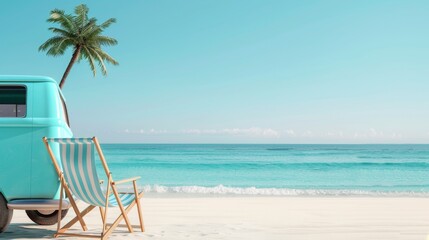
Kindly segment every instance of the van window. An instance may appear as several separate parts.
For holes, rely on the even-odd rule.
[[[26,88],[22,86],[0,86],[0,117],[22,118],[26,116]]]

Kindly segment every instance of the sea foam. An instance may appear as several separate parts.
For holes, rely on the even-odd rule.
[[[194,194],[211,196],[222,195],[238,195],[261,196],[351,196],[388,197],[429,197],[429,192],[403,191],[377,191],[355,190],[345,190],[323,189],[300,189],[278,188],[267,188],[245,187],[244,188],[238,187],[228,187],[223,185],[219,185],[211,187],[201,186],[173,186],[151,185],[147,185],[143,187],[145,193],[151,193],[164,194],[169,193]]]

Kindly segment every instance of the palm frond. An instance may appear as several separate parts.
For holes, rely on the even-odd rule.
[[[92,40],[102,46],[110,46],[117,45],[118,41],[115,39],[110,37],[99,35],[97,36],[95,36]]]
[[[51,38],[50,38],[46,41],[39,47],[39,51],[44,51],[53,46],[57,44],[62,41],[62,39],[65,37],[56,36]]]
[[[89,31],[85,34],[88,40],[92,41],[103,32],[105,28],[106,28],[111,24],[117,21],[113,18],[111,18],[104,23],[100,25],[98,25],[96,26],[98,27],[90,29],[93,31]]]
[[[86,34],[85,35],[88,40],[91,40],[96,36],[100,35],[103,31],[103,29],[99,27],[101,26],[96,25],[96,27],[90,29],[91,31],[86,32]]]
[[[54,22],[60,18],[61,16],[65,14],[65,12],[63,10],[55,9],[51,11],[50,16],[47,21],[50,22]]]
[[[76,36],[75,34],[71,33],[70,32],[63,29],[52,27],[48,28],[50,30],[54,33],[55,33],[64,37],[73,38]]]
[[[96,49],[98,54],[105,60],[108,62],[113,65],[119,65],[119,63],[112,57],[107,53],[105,52],[100,48]]]
[[[116,23],[116,19],[115,18],[111,18],[107,20],[100,25],[100,28],[104,29],[110,26],[111,24]]]
[[[71,32],[76,32],[76,28],[77,28],[74,22],[74,18],[72,15],[66,14],[61,10],[56,9],[51,11],[51,14],[47,21],[49,22],[56,23],[60,24],[63,28]]]
[[[99,28],[96,24],[96,20],[95,18],[91,18],[87,23],[86,25],[81,28],[81,32],[80,33],[85,39],[89,39],[89,38],[95,30]]]
[[[89,11],[88,7],[84,4],[79,4],[81,5],[76,6],[74,11],[76,15],[76,22],[79,27],[83,27],[87,22],[88,16],[87,16]]]
[[[47,55],[54,56],[54,57],[57,56],[63,55],[66,50],[70,45],[69,45],[63,43],[50,47],[46,53]]]
[[[82,49],[82,53],[81,55],[87,59],[90,66],[91,70],[93,72],[94,78],[96,75],[96,69],[94,61],[94,58],[87,47],[83,47]]]
[[[104,63],[104,59],[103,58],[96,49],[90,48],[91,52],[96,58],[95,58],[97,61],[102,73],[103,76],[107,75],[107,71],[106,67]]]

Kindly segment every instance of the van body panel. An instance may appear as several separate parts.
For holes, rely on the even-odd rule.
[[[25,86],[27,90],[26,105],[26,113],[25,117],[0,117],[0,172],[0,191],[5,197],[7,201],[15,199],[47,198],[51,199],[56,197],[59,187],[59,180],[50,158],[42,141],[42,137],[73,137],[72,132],[68,125],[66,115],[65,102],[63,106],[62,95],[57,83],[53,79],[45,77],[29,76],[0,76],[0,86]],[[58,157],[58,146],[53,146],[54,154]]]
[[[6,199],[6,200],[23,197],[24,196],[29,196],[30,191],[31,173],[31,144],[33,135],[32,128],[31,119],[23,119],[16,119],[15,123],[11,127],[8,123],[6,126],[2,126],[3,119],[0,119],[0,180],[1,190]],[[22,126],[18,125],[22,122]]]
[[[31,160],[32,152],[33,124],[31,107],[32,105],[32,93],[33,89],[32,83],[14,82],[0,82],[0,86],[12,86],[20,87],[22,86],[26,88],[26,104],[27,108],[25,117],[15,117],[11,118],[5,117],[0,118],[0,171],[3,171],[0,175],[0,183],[2,192],[6,199],[6,200],[28,195],[31,191]]]

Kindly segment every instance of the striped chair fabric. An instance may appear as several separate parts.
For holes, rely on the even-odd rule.
[[[60,156],[64,177],[68,184],[73,194],[79,199],[89,204],[96,206],[104,207],[105,205],[106,192],[102,190],[99,180],[95,165],[95,151],[94,144],[91,138],[47,138],[49,142],[59,143]],[[126,206],[133,202],[135,198],[134,193],[120,193],[119,196],[122,204]],[[114,207],[119,205],[113,193],[111,194],[108,201],[109,207]]]

